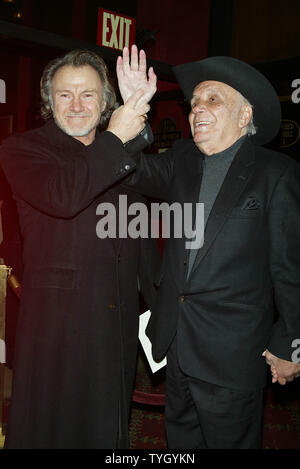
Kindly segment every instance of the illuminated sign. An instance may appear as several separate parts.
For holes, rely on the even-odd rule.
[[[130,47],[135,41],[135,19],[127,16],[121,15],[118,13],[103,9],[99,7],[98,20],[97,45],[108,47],[115,49],[122,50],[125,46]]]

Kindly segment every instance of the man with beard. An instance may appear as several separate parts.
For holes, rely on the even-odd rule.
[[[61,58],[55,59],[46,66],[41,80],[42,112],[47,121],[41,128],[10,137],[0,148],[0,161],[17,202],[24,245],[24,268],[21,303],[16,342],[13,389],[5,447],[18,449],[33,448],[128,448],[128,421],[134,375],[137,346],[139,305],[138,298],[138,268],[141,260],[145,268],[141,270],[140,284],[146,298],[151,304],[150,268],[153,256],[148,247],[142,250],[140,240],[112,238],[99,239],[96,234],[97,217],[96,211],[99,204],[109,202],[117,207],[119,194],[126,194],[130,203],[138,198],[133,192],[127,191],[118,184],[132,169],[129,153],[138,151],[148,143],[139,134],[144,128],[149,105],[142,98],[144,91],[139,91],[115,111],[115,93],[109,79],[107,67],[100,57],[90,51],[72,51]],[[100,132],[96,129],[100,123],[105,130]]]

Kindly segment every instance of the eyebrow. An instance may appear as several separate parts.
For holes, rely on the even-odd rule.
[[[213,87],[206,88],[204,91],[208,93],[208,92],[212,92],[220,94],[223,98],[224,97],[224,93],[222,93],[222,91],[218,88],[211,86]],[[191,99],[192,102],[193,98],[197,98],[198,96],[197,94],[193,94],[192,98]]]
[[[57,92],[56,93],[68,92],[68,93],[72,92],[71,90],[67,89],[59,89],[55,91]],[[84,90],[80,93],[93,92],[98,93],[96,89],[87,89],[85,90]]]
[[[87,89],[82,92],[93,92],[97,93],[97,90],[95,89]]]

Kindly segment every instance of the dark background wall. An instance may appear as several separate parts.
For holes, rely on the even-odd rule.
[[[20,27],[28,26],[26,41],[2,33],[0,24],[0,79],[5,79],[7,86],[7,104],[0,104],[0,116],[12,116],[13,131],[22,131],[42,123],[39,114],[39,79],[46,62],[70,48],[77,47],[79,39],[88,47],[96,47],[98,7],[102,7],[134,17],[137,22],[136,43],[145,49],[149,58],[169,65],[196,60],[213,55],[230,55],[251,63],[265,73],[274,85],[282,102],[285,118],[297,122],[298,107],[291,100],[291,82],[299,76],[300,38],[299,32],[300,14],[300,0],[252,0],[248,2],[241,0],[189,0],[185,2],[173,0],[55,0],[48,2],[37,0],[0,0],[0,19]],[[189,136],[183,99],[173,77],[168,81],[156,70],[160,79],[157,96],[153,102],[152,123],[155,130],[164,118],[170,118],[180,133],[185,137]],[[283,129],[284,136],[275,145],[291,143],[297,134],[297,125],[293,124],[290,141],[287,136],[288,131]],[[293,156],[297,157],[299,147],[294,145],[282,147]],[[43,44],[37,43],[35,30],[41,30],[45,35]],[[6,132],[6,122],[4,117],[0,122],[0,141]],[[116,55],[111,54],[108,61],[113,75]],[[47,34],[61,38],[53,45]],[[58,44],[67,38],[69,45]]]
[[[155,132],[155,143],[151,150],[160,151],[172,144],[173,140],[179,137],[188,138],[190,133],[186,118],[187,106],[172,74],[171,65],[197,60],[211,55],[229,55],[246,61],[255,66],[265,74],[275,87],[282,104],[283,119],[281,132],[270,146],[300,160],[300,105],[291,101],[292,81],[300,77],[300,0],[294,0],[225,0],[103,0],[53,0],[49,2],[38,0],[0,0],[0,78],[6,82],[6,103],[0,103],[0,142],[11,132],[21,132],[42,124],[39,112],[40,101],[39,92],[39,81],[44,67],[49,60],[77,47],[99,50],[109,67],[111,74],[115,80],[115,64],[117,52],[109,49],[97,49],[97,9],[101,7],[136,18],[136,44],[146,50],[150,63],[154,63],[159,80],[157,96],[153,99],[150,121]],[[18,276],[22,276],[21,255],[21,241],[14,204],[3,174],[0,173],[0,200],[4,200],[2,212],[4,222],[4,240],[0,247],[0,256],[13,267]],[[8,358],[11,362],[14,325],[17,314],[17,302],[9,298],[10,307],[8,339]]]

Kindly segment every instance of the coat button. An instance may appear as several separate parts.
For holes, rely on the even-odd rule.
[[[130,165],[126,164],[125,166],[125,170],[128,171],[130,169]]]
[[[113,304],[109,304],[108,306],[110,310],[115,310],[116,307],[115,304],[111,303]]]
[[[179,300],[180,302],[184,302],[185,301],[185,297],[186,296],[183,295],[179,296]]]

